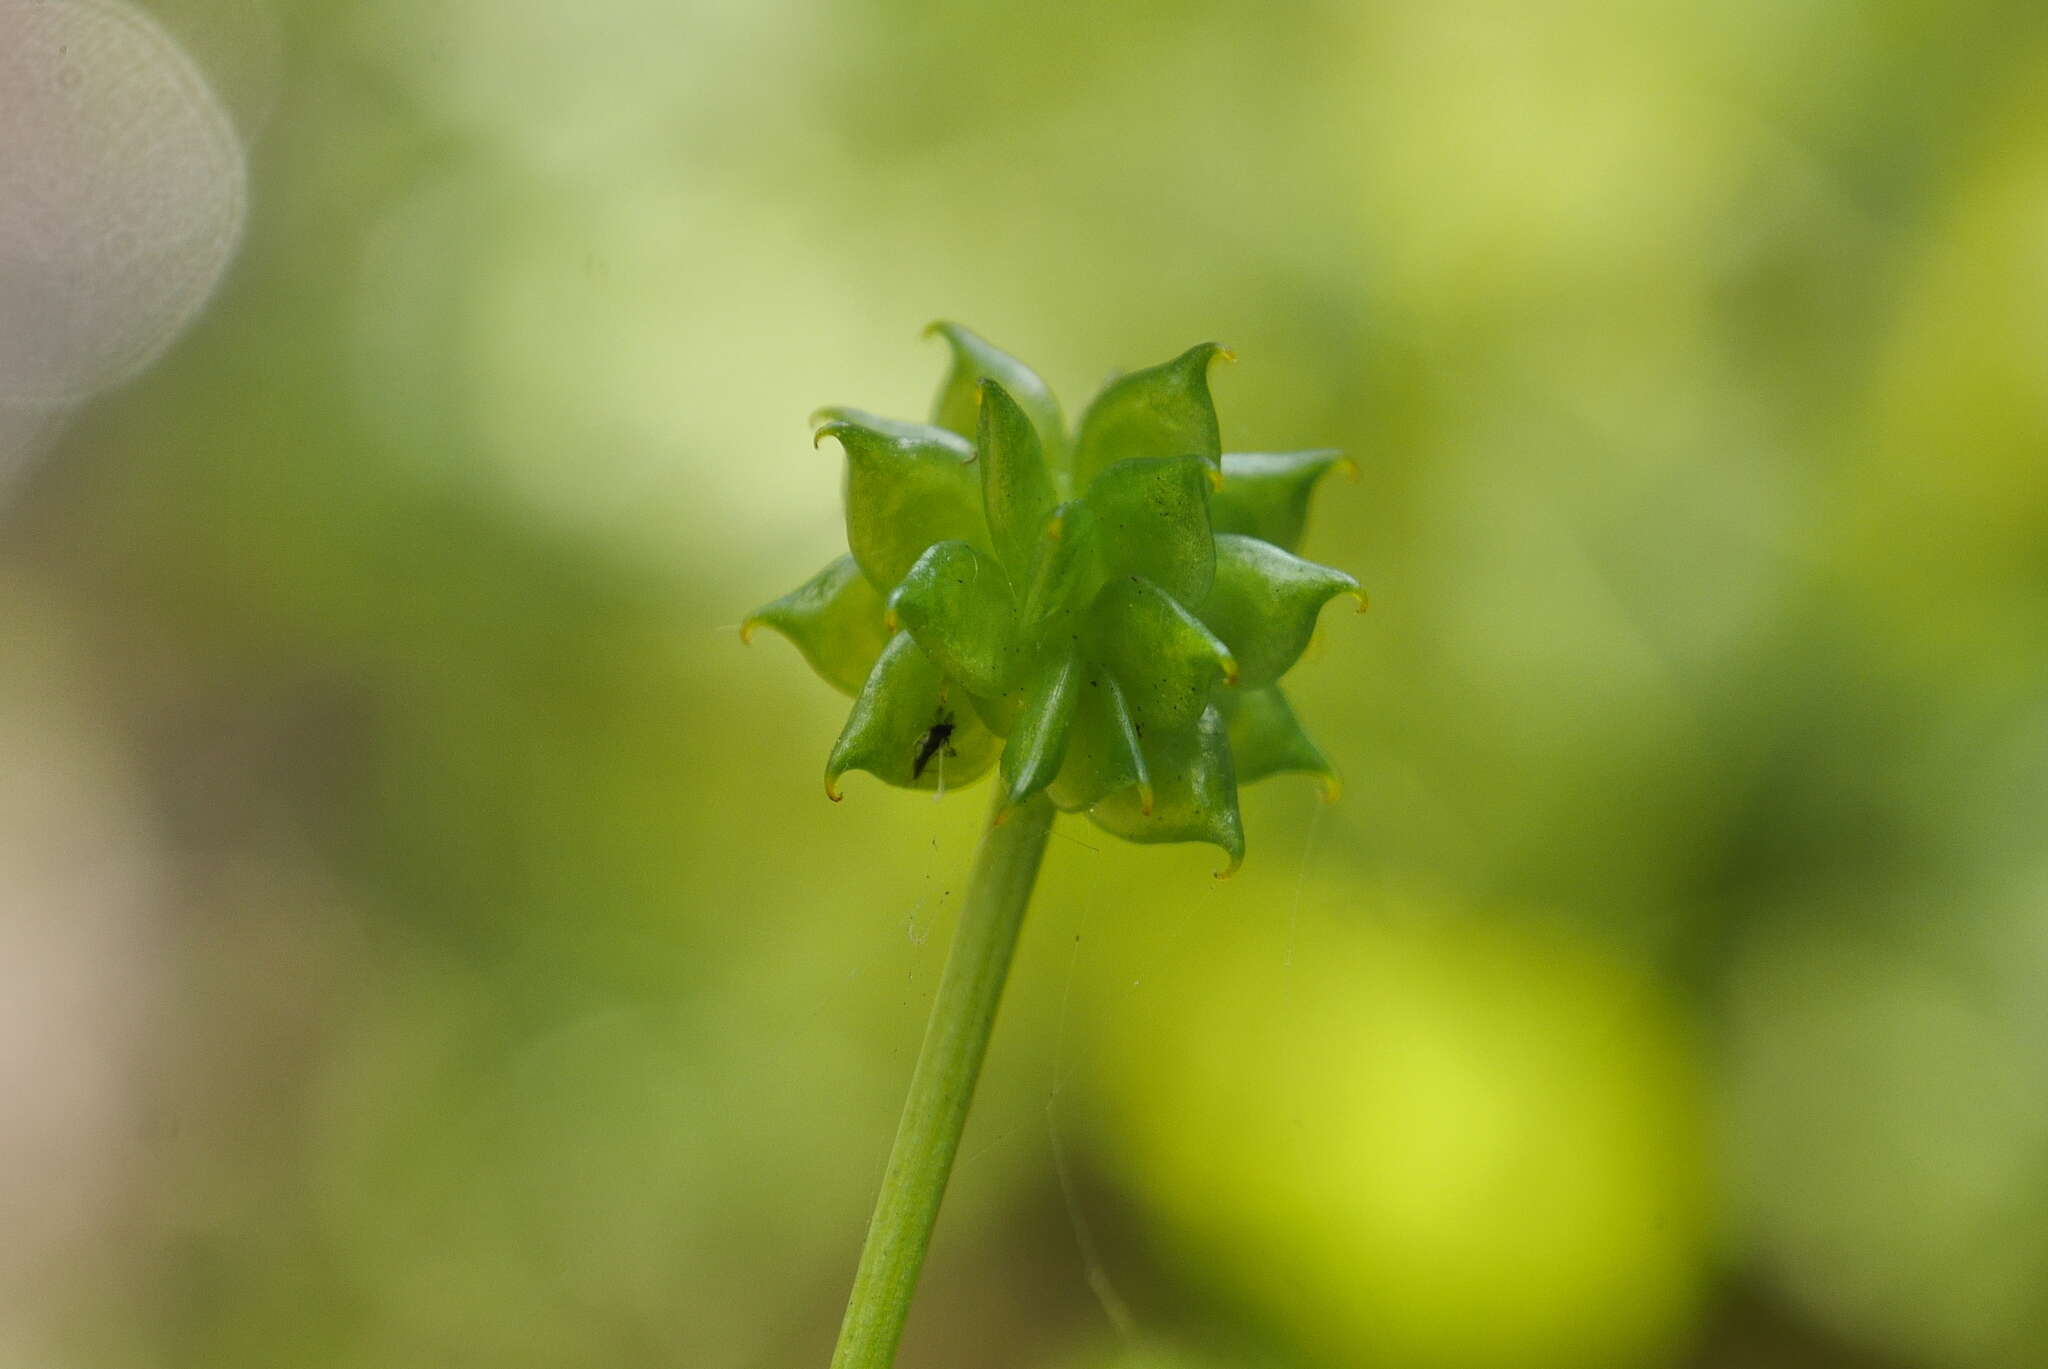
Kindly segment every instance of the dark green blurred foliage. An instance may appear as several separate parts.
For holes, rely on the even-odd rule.
[[[0,1259],[0,1355],[52,1366],[805,1365],[823,1361],[982,805],[862,787],[830,806],[815,777],[845,706],[779,643],[737,644],[741,615],[814,569],[837,535],[837,469],[801,424],[821,396],[919,415],[944,349],[917,336],[930,317],[970,318],[1082,396],[1114,369],[1214,335],[1241,358],[1215,377],[1225,447],[1342,447],[1362,479],[1327,482],[1300,549],[1373,587],[1374,613],[1313,645],[1289,685],[1348,788],[1335,808],[1281,784],[1245,792],[1260,859],[1222,887],[1199,852],[1125,849],[1080,824],[1060,829],[904,1358],[905,1366],[1817,1365],[2000,1369],[2047,1360],[2048,1016],[2048,31],[2032,3],[945,6],[906,0],[707,6],[478,0],[254,7],[167,0],[162,16],[213,75],[250,139],[253,212],[242,256],[208,314],[153,373],[84,411],[0,510],[1,927],[66,969],[56,996],[22,993],[20,1131],[79,1139],[7,1149],[14,1252]]]

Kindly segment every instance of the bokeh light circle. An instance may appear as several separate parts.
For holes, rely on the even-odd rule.
[[[1384,921],[1355,913],[1305,921],[1290,946],[1287,915],[1201,930],[1206,946],[1175,1002],[1110,1030],[1099,1098],[1113,1177],[1140,1197],[1170,1261],[1319,1362],[1433,1369],[1573,1369],[1668,1362],[1696,1320],[1715,1218],[1701,1077],[1673,1008],[1647,979],[1561,927],[1511,913],[1445,911],[1417,902]]]
[[[117,0],[0,0],[0,244],[0,399],[41,403],[75,401],[132,377],[157,357],[196,315],[218,282],[239,241],[246,205],[246,159],[232,123],[201,71],[154,21]]]

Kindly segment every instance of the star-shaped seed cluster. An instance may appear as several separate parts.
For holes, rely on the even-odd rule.
[[[1223,349],[1206,342],[1165,363],[1114,378],[1091,401],[1071,435],[1049,387],[1023,364],[958,324],[934,324],[953,356],[928,425],[832,407],[814,416],[815,440],[835,439],[845,451],[848,551],[803,585],[750,615],[741,632],[765,625],[789,637],[824,679],[856,700],[826,767],[826,790],[836,801],[840,776],[857,769],[904,788],[955,788],[998,766],[1002,809],[1039,795],[1129,841],[1210,841],[1228,853],[1233,871],[1244,855],[1236,786],[1280,771],[1316,774],[1334,798],[1336,775],[1297,720],[1278,682],[1307,647],[1323,604],[1341,593],[1365,600],[1353,577],[1295,556],[1314,486],[1327,471],[1348,464],[1336,451],[1223,454],[1207,371]]]

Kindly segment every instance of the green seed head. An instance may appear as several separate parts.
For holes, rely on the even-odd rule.
[[[1070,438],[1056,398],[1034,372],[963,327],[933,324],[953,354],[929,424],[905,423],[837,407],[814,416],[815,440],[835,439],[845,452],[848,554],[746,620],[784,633],[826,680],[856,700],[825,770],[828,795],[851,769],[909,788],[955,788],[998,764],[1005,806],[1045,792],[1055,804],[1133,842],[1207,840],[1225,849],[1235,870],[1244,847],[1236,785],[1286,770],[1319,775],[1334,798],[1335,773],[1298,723],[1277,682],[1305,650],[1322,606],[1339,593],[1365,599],[1351,576],[1294,556],[1315,482],[1345,461],[1335,451],[1224,455],[1206,375],[1222,348],[1204,343],[1165,363],[1113,379],[1090,403]]]

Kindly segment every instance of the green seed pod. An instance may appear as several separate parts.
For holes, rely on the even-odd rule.
[[[1163,364],[1117,377],[1094,398],[1070,436],[1052,392],[1032,370],[956,323],[932,325],[953,352],[929,425],[894,421],[849,409],[825,409],[814,419],[816,440],[836,439],[845,452],[848,555],[747,619],[742,636],[763,625],[786,635],[827,682],[856,696],[853,710],[826,766],[826,790],[836,801],[840,776],[859,769],[897,786],[943,790],[965,784],[996,765],[1005,808],[1045,792],[1061,810],[1085,812],[1104,830],[1136,842],[1207,840],[1227,851],[1233,871],[1244,855],[1236,785],[1281,771],[1320,775],[1328,798],[1338,789],[1330,764],[1302,729],[1277,682],[1305,651],[1323,604],[1342,592],[1366,602],[1353,577],[1294,555],[1315,483],[1347,462],[1335,452],[1223,454],[1206,377],[1212,360],[1230,354],[1206,342]]]

